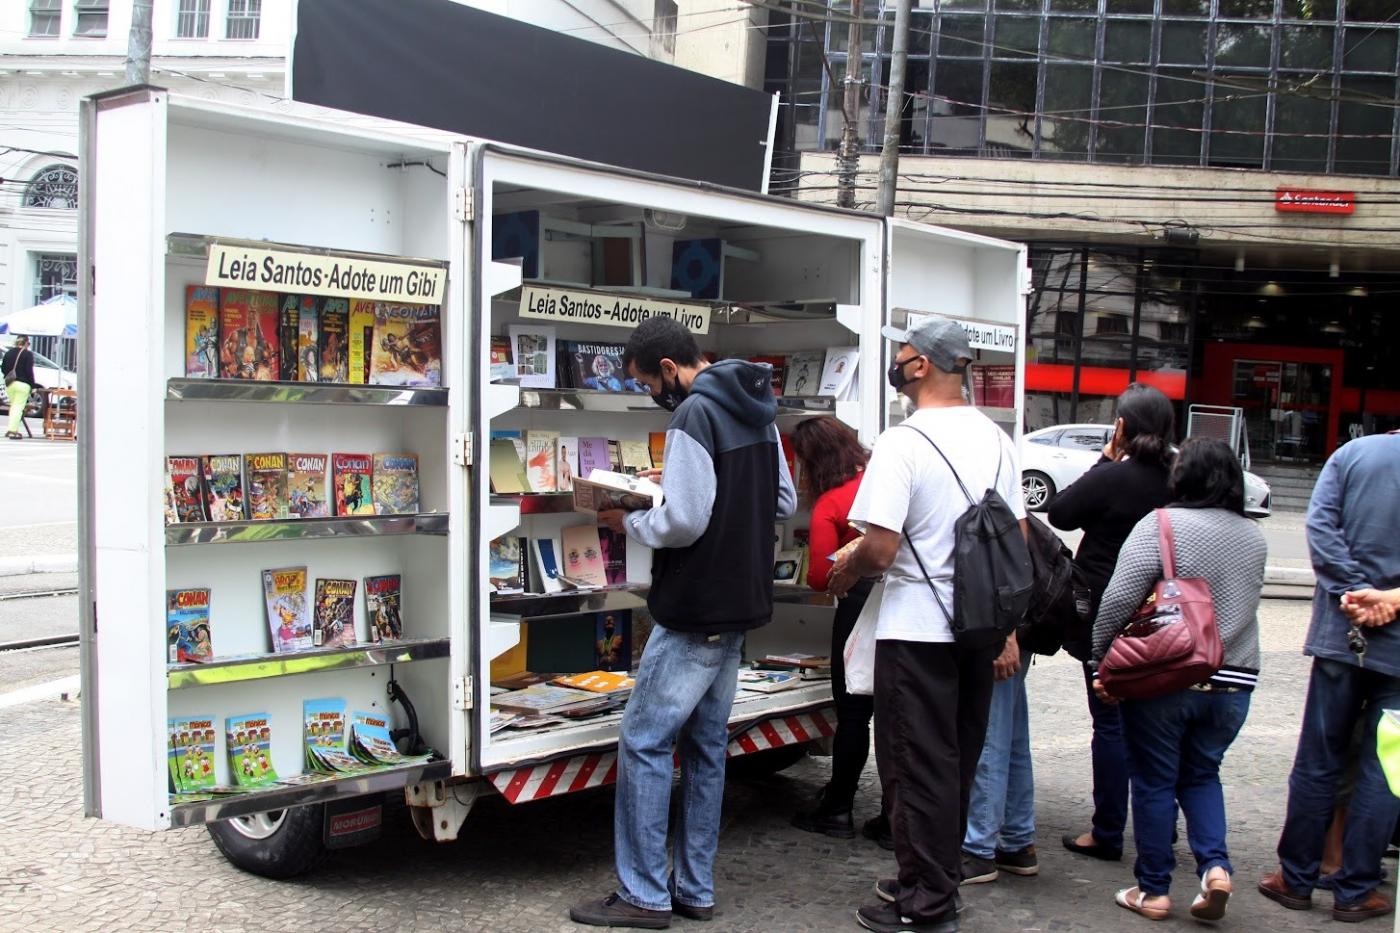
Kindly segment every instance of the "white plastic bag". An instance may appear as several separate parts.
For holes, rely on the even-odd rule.
[[[873,586],[844,648],[845,681],[847,692],[854,695],[874,695],[874,672],[876,648],[876,630],[885,583],[882,579]]]

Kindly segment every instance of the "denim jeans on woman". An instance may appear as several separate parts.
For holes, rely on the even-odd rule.
[[[1167,895],[1176,862],[1172,844],[1178,804],[1186,819],[1188,844],[1194,856],[1199,877],[1217,865],[1232,873],[1226,845],[1227,824],[1219,772],[1223,757],[1245,722],[1250,703],[1251,692],[1208,692],[1188,689],[1155,699],[1123,701],[1121,708],[1130,768],[1132,811],[1138,855],[1134,870],[1140,890],[1150,896]]]
[[[615,855],[620,884],[618,894],[632,905],[653,910],[670,910],[673,899],[689,906],[709,907],[714,905],[713,870],[725,783],[725,755],[728,742],[727,724],[733,701],[744,632],[710,635],[672,631],[657,624],[649,637],[621,727],[615,812]],[[673,772],[673,748],[681,768],[674,848],[674,871],[668,874],[667,833]]]
[[[993,689],[986,736],[980,757],[970,799],[967,828],[963,844],[963,850],[984,860],[993,860],[996,850],[1017,851],[1034,844],[1035,833],[1034,782],[1028,730],[1028,708],[1025,682],[1033,656],[1029,650],[1021,650],[1019,671],[1012,677],[997,683]]]

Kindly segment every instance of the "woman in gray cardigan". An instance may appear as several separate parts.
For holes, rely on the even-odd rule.
[[[1135,869],[1138,885],[1117,892],[1116,903],[1149,919],[1164,920],[1170,911],[1169,886],[1175,862],[1172,845],[1178,804],[1187,819],[1187,835],[1202,886],[1189,911],[1200,920],[1220,920],[1231,892],[1231,869],[1225,842],[1227,825],[1218,768],[1245,720],[1259,665],[1257,614],[1267,551],[1263,533],[1244,514],[1243,473],[1237,457],[1225,443],[1210,439],[1191,439],[1182,446],[1171,475],[1172,504],[1166,509],[1174,534],[1177,577],[1203,578],[1209,583],[1224,652],[1224,666],[1206,682],[1159,698],[1123,701],[1121,708],[1129,762],[1133,817],[1138,853]],[[1093,627],[1093,662],[1101,661],[1114,637],[1151,592],[1163,573],[1156,512],[1139,521],[1125,542]],[[1111,701],[1096,679],[1095,687],[1102,699]]]

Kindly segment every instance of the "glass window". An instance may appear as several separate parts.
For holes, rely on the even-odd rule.
[[[1226,17],[1264,19],[1269,19],[1273,16],[1275,4],[1274,0],[1219,0],[1219,16]]]
[[[61,0],[31,0],[30,7],[30,27],[28,35],[32,37],[56,37],[60,36],[61,18]]]
[[[1104,429],[1083,426],[1070,429],[1058,436],[1058,446],[1062,448],[1076,449],[1082,451],[1100,451],[1107,444],[1107,435]]]
[[[1271,28],[1266,26],[1220,23],[1217,28],[1216,64],[1221,66],[1266,68],[1270,66],[1271,52]]]
[[[207,38],[209,33],[210,0],[179,0],[177,13],[176,36],[180,38]]]
[[[1152,26],[1150,22],[1137,20],[1109,20],[1105,24],[1104,61],[1131,63],[1147,63],[1150,59]]]
[[[1040,0],[995,0],[995,9],[1000,10],[1029,11],[1038,12],[1042,9]]]
[[[1331,106],[1328,100],[1297,94],[1276,94],[1275,131],[1271,165],[1277,171],[1326,172]]]
[[[941,8],[961,10],[985,10],[987,7],[987,0],[942,0]]]
[[[802,38],[793,45],[793,55],[797,56],[795,79],[792,90],[792,107],[794,114],[794,146],[799,151],[815,149],[819,147],[818,126],[822,108],[821,92],[824,74],[820,41],[811,39],[811,31],[804,28],[799,32]],[[831,93],[839,93],[839,88],[834,88]]]
[[[1054,431],[1050,431],[1027,439],[1032,443],[1050,446],[1055,446],[1062,433]]]
[[[1341,92],[1342,101],[1338,113],[1338,137],[1336,144],[1335,171],[1339,173],[1389,174],[1391,141],[1395,109],[1389,104],[1371,104],[1360,102],[1369,96],[1383,101],[1394,99],[1395,83],[1393,79],[1349,78],[1342,79]]]
[[[1097,116],[1101,123],[1098,133],[1097,158],[1102,161],[1138,163],[1143,159],[1146,128],[1149,79],[1146,75],[1104,69],[1100,79],[1100,110]]]
[[[1263,163],[1267,101],[1267,94],[1254,94],[1231,92],[1222,98],[1219,94],[1212,105],[1212,130],[1210,136],[1208,164],[1215,166],[1261,168]],[[1228,83],[1230,75],[1221,75],[1222,79]]]
[[[1096,31],[1096,21],[1092,19],[1068,18],[1051,18],[1048,24],[1048,49],[1049,55],[1092,61],[1095,55]]]
[[[1111,14],[1153,14],[1153,0],[1106,0],[1106,13]]]
[[[1182,64],[1201,65],[1206,63],[1208,28],[1205,22],[1186,22],[1165,20],[1162,24],[1160,60],[1163,64]]]
[[[1296,19],[1318,21],[1335,21],[1337,14],[1337,0],[1283,0],[1282,9],[1282,16],[1286,19]]]
[[[984,34],[985,16],[964,16],[942,15],[940,19],[940,32],[937,56],[982,57],[984,46]]]
[[[1207,17],[1210,13],[1210,0],[1163,0],[1163,14],[1170,16],[1186,16]]]
[[[1396,10],[1394,0],[1345,0],[1345,16],[1348,22],[1360,22],[1383,23],[1393,21],[1396,16]]]
[[[1097,0],[1050,0],[1049,9],[1053,12],[1097,12],[1098,5]]]
[[[1201,80],[1192,76],[1190,72],[1162,69],[1157,84],[1157,103],[1153,113],[1153,161],[1168,164],[1199,164],[1202,135],[1199,129],[1203,123],[1204,108],[1201,99],[1205,94],[1205,87]]]
[[[76,169],[71,166],[59,164],[47,166],[34,175],[25,191],[23,204],[25,208],[64,209],[70,210],[77,208],[78,181]]]
[[[1350,71],[1375,71],[1385,73],[1394,73],[1396,62],[1397,33],[1394,29],[1354,28],[1345,30],[1343,58],[1344,69]]]
[[[1280,67],[1305,69],[1311,71],[1330,72],[1333,68],[1333,44],[1335,29],[1331,27],[1315,26],[1284,26],[1280,32]]]
[[[258,39],[260,32],[261,0],[227,0],[226,39]]]
[[[34,299],[37,304],[65,294],[77,296],[77,257],[73,254],[34,254]]]
[[[1093,72],[1092,66],[1056,64],[1046,64],[1041,127],[1041,154],[1066,159],[1085,160],[1088,154]]]
[[[1038,57],[1040,17],[1018,17],[996,16],[994,26],[994,46],[991,54],[997,58],[1034,58]]]
[[[983,96],[983,64],[979,62],[940,60],[936,62],[933,90],[930,148],[948,154],[975,154],[979,148],[982,112],[981,103]]]
[[[1035,107],[1038,66],[1034,63],[993,62],[991,68],[987,114],[986,143],[989,155],[1008,157],[1031,155],[1034,143]]]
[[[75,10],[77,17],[73,35],[80,37],[103,37],[107,36],[109,0],[75,0]]]
[[[1027,391],[1024,398],[1026,426],[1029,431],[1065,423],[1072,418],[1072,396],[1068,393],[1031,392]]]

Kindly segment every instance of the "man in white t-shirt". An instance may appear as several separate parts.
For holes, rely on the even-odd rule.
[[[833,567],[829,591],[840,597],[860,578],[885,575],[885,590],[878,617],[875,674],[876,756],[885,796],[889,802],[899,878],[879,881],[876,888],[884,903],[859,909],[859,924],[873,931],[958,931],[956,907],[969,796],[986,732],[995,671],[1004,678],[1020,658],[1013,645],[970,648],[956,644],[950,620],[939,606],[953,607],[954,523],[970,506],[948,464],[974,497],[994,487],[1025,526],[1017,457],[1012,441],[997,425],[963,399],[963,377],[973,354],[961,325],[933,315],[906,330],[886,326],[884,336],[899,345],[887,375],[892,386],[913,401],[916,409],[903,426],[889,429],[878,439],[848,518],[865,533],[858,547]],[[938,455],[928,439],[938,444],[948,462]]]

